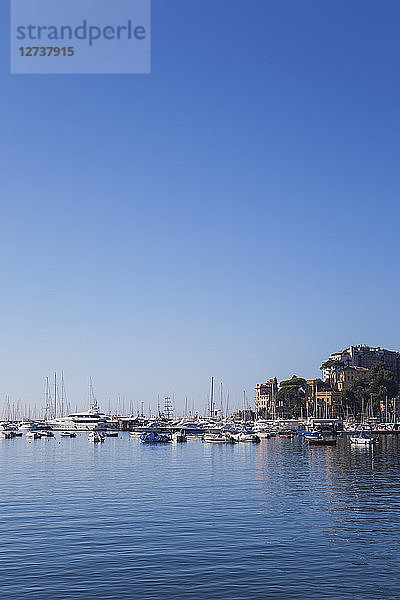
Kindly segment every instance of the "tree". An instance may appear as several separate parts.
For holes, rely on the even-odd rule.
[[[385,402],[386,396],[389,400],[393,398],[399,393],[399,386],[395,381],[393,373],[384,363],[381,362],[374,365],[370,370],[370,379],[368,389],[373,398],[373,407],[379,412],[381,403]]]
[[[341,369],[344,365],[344,364],[341,360],[337,359],[333,359],[331,358],[323,362],[320,368],[321,370],[324,369],[329,369],[333,367],[336,368],[340,367]]]
[[[386,395],[389,400],[397,395],[399,391],[399,387],[396,383],[392,371],[386,367],[385,363],[376,363],[369,371],[370,376],[369,381],[365,380],[356,380],[344,391],[344,404],[348,406],[355,416],[367,410],[368,404],[370,401],[375,415],[379,414],[382,405],[385,401]]]
[[[365,409],[370,398],[369,385],[368,381],[361,379],[355,381],[351,383],[348,387],[343,393],[343,401],[344,405],[348,407],[355,417],[365,411]]]
[[[333,388],[336,383],[336,379],[337,371],[342,369],[345,365],[344,362],[338,359],[331,358],[324,362],[323,362],[320,368],[322,370],[328,370],[328,378],[330,387]]]
[[[291,409],[293,414],[295,417],[300,416],[301,410],[305,408],[305,404],[306,380],[293,375],[291,379],[280,382],[280,388],[277,394],[277,401]]]

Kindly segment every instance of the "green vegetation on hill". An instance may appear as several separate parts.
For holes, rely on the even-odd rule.
[[[294,417],[300,416],[302,409],[305,410],[305,396],[307,384],[305,379],[293,375],[292,379],[281,381],[277,396],[278,403],[282,403],[291,409]]]

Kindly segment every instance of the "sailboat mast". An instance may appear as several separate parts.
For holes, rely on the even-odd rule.
[[[92,377],[90,375],[89,380],[89,400],[90,408],[96,410],[98,410],[98,407],[97,400],[94,393]]]
[[[214,377],[212,377],[211,380],[211,386],[210,405],[210,416],[213,417],[214,415]]]
[[[45,420],[47,420],[52,417],[49,405],[49,390],[48,377],[46,377],[45,382]]]
[[[55,418],[57,418],[57,375],[55,371],[54,378],[54,406]]]
[[[62,370],[61,377],[61,403],[60,405],[61,415],[59,416],[63,417],[64,415],[64,402],[65,400],[64,395],[65,397],[64,390],[64,375]]]

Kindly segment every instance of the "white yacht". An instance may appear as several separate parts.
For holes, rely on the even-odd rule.
[[[242,431],[242,432],[233,435],[237,442],[258,443],[260,442],[260,438],[259,435],[257,435],[251,432],[246,431]]]
[[[237,442],[231,434],[219,431],[220,432],[211,432],[204,434],[203,439],[204,442],[209,443],[217,443],[232,444]]]
[[[271,437],[272,429],[272,421],[265,419],[258,418],[260,419],[256,420],[255,419],[253,430],[255,434],[259,436],[259,438],[267,439]]]
[[[37,430],[38,428],[37,424],[33,421],[29,420],[24,420],[19,424],[18,429],[18,431],[22,432],[33,431]]]
[[[48,420],[47,423],[53,430],[72,431],[95,431],[107,429],[108,423],[108,419],[106,415],[100,412],[97,402],[94,402],[88,411],[73,413],[65,417],[55,418],[57,419]]]

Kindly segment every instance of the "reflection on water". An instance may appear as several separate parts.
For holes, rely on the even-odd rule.
[[[207,445],[193,439],[186,444],[147,446],[124,435],[93,446],[83,434],[75,439],[50,438],[27,443],[25,439],[0,440],[0,530],[1,534],[0,559],[2,590],[7,599],[106,599],[139,597],[143,600],[159,597],[174,599],[184,594],[190,599],[237,600],[325,598],[367,600],[400,598],[397,591],[399,495],[399,437],[387,435],[376,448],[351,448],[348,439],[340,439],[337,447],[307,448],[299,440],[279,439],[264,440],[258,445]]]

